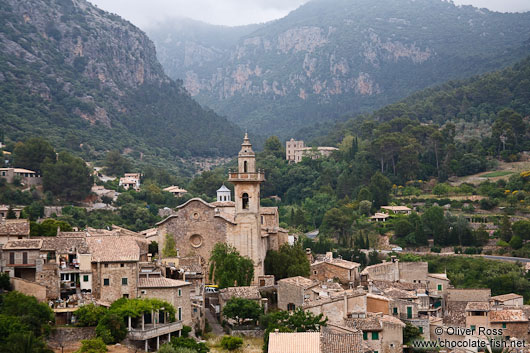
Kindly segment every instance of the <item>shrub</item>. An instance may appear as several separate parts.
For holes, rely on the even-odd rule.
[[[8,273],[0,273],[0,290],[11,290],[11,285],[9,275]]]
[[[127,328],[124,321],[122,317],[117,314],[112,312],[108,312],[101,319],[96,328],[96,335],[101,338],[107,344],[111,344],[119,342],[123,340],[127,334]]]
[[[508,242],[507,242],[503,240],[498,240],[496,244],[498,246],[503,247],[507,247],[509,246]]]
[[[97,326],[100,318],[105,314],[106,310],[104,307],[97,306],[93,304],[89,304],[81,307],[77,310],[74,313],[77,321],[76,325],[83,327],[93,326]]]
[[[435,246],[430,249],[431,251],[431,252],[435,253],[439,253],[441,252],[441,248],[436,246]]]
[[[221,341],[221,343],[220,343],[223,348],[231,351],[236,349],[243,345],[243,339],[239,337],[228,336],[224,336]]]
[[[521,237],[514,235],[511,239],[509,243],[509,244],[512,248],[516,250],[521,248],[523,244]]]
[[[184,337],[189,337],[189,334],[192,330],[193,329],[189,326],[184,325],[181,331],[181,336]]]
[[[83,340],[81,341],[82,345],[81,348],[75,353],[103,353],[107,352],[107,349],[106,345],[101,338],[93,338],[95,339]]]

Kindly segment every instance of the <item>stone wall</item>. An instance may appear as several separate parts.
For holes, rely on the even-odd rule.
[[[389,300],[387,299],[380,298],[369,295],[367,295],[367,299],[366,310],[367,312],[378,313],[382,313],[386,315],[389,315]]]
[[[390,323],[384,322],[383,325],[382,340],[381,344],[383,353],[403,353],[403,328],[401,325]]]
[[[311,265],[311,273],[310,278],[318,280],[324,282],[329,279],[333,279],[337,278],[341,283],[346,284],[353,282],[359,277],[355,274],[359,271],[356,269],[348,269],[334,265],[327,262],[322,262]]]
[[[403,282],[414,283],[426,283],[427,279],[428,269],[428,262],[398,262],[399,270],[399,280]]]
[[[303,287],[291,284],[279,280],[278,285],[278,308],[282,310],[287,310],[287,306],[291,303],[295,305],[296,309],[304,304],[304,291]]]
[[[10,279],[13,290],[20,292],[24,294],[36,297],[38,301],[42,302],[46,301],[46,287],[42,285],[19,278],[12,278]]]
[[[447,302],[467,302],[471,301],[482,302],[489,302],[491,295],[491,289],[487,288],[483,289],[460,289],[452,288],[447,290]]]
[[[36,282],[41,285],[45,286],[46,290],[46,298],[49,300],[54,300],[60,297],[60,278],[58,272],[58,266],[54,263],[48,263],[42,265],[42,270],[36,274]]]
[[[130,298],[136,298],[137,294],[137,280],[138,266],[137,262],[111,262],[107,263],[93,263],[93,276],[92,283],[94,296],[99,299],[111,303],[118,299],[122,298],[125,294]],[[127,285],[122,285],[122,278],[127,278]],[[104,285],[104,280],[109,278],[109,286]]]
[[[81,340],[90,339],[95,337],[95,327],[56,327],[56,329],[52,331],[48,339],[48,344],[51,348],[58,349],[65,345],[81,341]]]
[[[366,267],[363,271],[363,274],[367,274],[369,280],[395,281],[399,280],[399,273],[398,262],[385,262],[387,263],[378,264]]]

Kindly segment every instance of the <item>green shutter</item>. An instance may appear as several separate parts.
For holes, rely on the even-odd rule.
[[[127,285],[128,283],[128,279],[126,278],[122,278],[122,285]]]
[[[372,332],[372,340],[378,340],[379,338],[379,333],[377,332]]]
[[[438,284],[437,289],[438,287],[438,291],[442,291],[442,284]]]
[[[407,307],[407,318],[410,319],[412,318],[412,307]]]
[[[89,276],[88,275],[84,275],[83,277],[83,281],[86,282],[90,281],[89,280]]]
[[[367,334],[367,332],[363,331],[363,339],[366,340],[368,339]]]
[[[398,314],[398,308],[396,307],[393,308],[393,313],[394,315]]]

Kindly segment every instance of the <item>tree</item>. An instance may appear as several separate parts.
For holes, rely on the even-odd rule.
[[[438,206],[433,206],[428,209],[421,217],[422,224],[424,225],[424,229],[427,235],[432,235],[434,239],[434,243],[437,245],[446,245],[448,240],[448,234],[449,228],[445,218],[443,209]]]
[[[509,242],[511,239],[513,234],[511,224],[509,217],[505,214],[502,219],[499,229],[499,233],[502,240]]]
[[[521,248],[523,246],[523,242],[520,236],[514,235],[511,239],[509,243],[512,248],[516,250]]]
[[[224,336],[221,341],[220,343],[223,348],[230,351],[237,349],[242,346],[244,340],[240,337],[230,336]]]
[[[31,138],[22,143],[17,143],[13,152],[14,166],[16,167],[28,169],[36,172],[40,174],[42,170],[41,166],[46,159],[54,160],[56,156],[54,149],[45,139],[35,137],[37,138]]]
[[[119,176],[131,171],[132,166],[128,158],[121,155],[119,151],[115,150],[107,152],[104,165],[105,165],[104,173],[108,175]]]
[[[6,217],[6,219],[17,219],[16,214],[13,209],[12,206],[9,206]]]
[[[39,217],[40,218],[44,216],[44,205],[42,202],[38,201],[34,201],[28,206],[23,209],[23,212],[24,216],[32,221],[36,221]]]
[[[394,223],[394,227],[395,235],[398,237],[404,237],[409,234],[414,230],[411,223],[405,218],[398,218]]]
[[[174,257],[178,256],[178,253],[176,249],[176,245],[175,240],[173,236],[169,234],[166,234],[165,237],[164,247],[162,251],[162,255],[167,258],[168,257]]]
[[[271,136],[265,141],[264,152],[267,153],[274,155],[277,158],[283,158],[285,154],[285,152],[282,144],[277,136]]]
[[[376,208],[378,208],[383,205],[387,205],[389,200],[389,195],[392,188],[392,184],[389,179],[379,172],[376,172],[371,178],[369,188],[371,194],[373,198],[373,203]]]
[[[263,313],[263,309],[260,304],[253,300],[242,298],[235,297],[228,300],[225,305],[223,309],[223,316],[237,321],[238,325],[242,324],[245,320],[251,320],[255,324]]]
[[[11,290],[11,286],[9,274],[7,273],[0,273],[0,290],[5,290],[7,291]]]
[[[46,159],[42,166],[43,180],[43,187],[45,191],[49,191],[59,198],[70,201],[80,201],[87,197],[90,192],[93,182],[90,170],[83,160],[66,152],[61,152],[57,159]]]
[[[405,327],[403,330],[403,343],[408,345],[412,343],[412,342],[421,338],[421,332],[419,328],[407,322]]]
[[[222,288],[236,286],[248,286],[252,281],[254,274],[254,268],[252,260],[247,257],[241,256],[237,250],[232,246],[225,243],[217,243],[212,251],[210,259],[209,278],[211,282],[212,280]]]
[[[106,308],[92,304],[88,304],[82,306],[74,312],[76,319],[76,325],[79,326],[84,327],[97,326],[100,318],[106,313]]]
[[[288,244],[283,244],[278,251],[272,250],[267,251],[267,253],[264,264],[265,266],[265,274],[274,275],[276,280],[282,279],[284,278],[298,276],[309,277],[310,273],[310,265],[304,250],[299,242],[292,246]]]
[[[148,251],[153,255],[158,254],[158,242],[154,241],[151,241],[150,245],[149,243]]]
[[[359,205],[358,210],[360,214],[368,216],[370,215],[370,212],[372,205],[371,201],[365,200],[363,200],[359,202]]]
[[[367,200],[371,202],[373,199],[369,189],[370,188],[364,187],[360,189],[357,195],[357,200],[360,201]]]
[[[98,324],[96,328],[96,335],[102,339],[106,344],[113,344],[121,341],[126,338],[127,332],[127,327],[124,318],[115,311],[110,310],[100,319]]]
[[[530,240],[530,221],[526,220],[521,220],[514,222],[512,226],[513,234],[520,237],[522,239],[526,240]]]
[[[347,245],[347,239],[353,220],[352,214],[348,214],[348,210],[342,207],[340,208],[332,208],[325,213],[322,224],[322,229],[326,231],[330,234],[337,238],[343,245]]]
[[[379,254],[375,249],[368,254],[368,263],[371,265],[377,264],[382,262],[381,261],[379,257]]]

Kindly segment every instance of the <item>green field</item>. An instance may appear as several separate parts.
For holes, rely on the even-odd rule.
[[[491,178],[500,177],[513,174],[513,172],[509,171],[497,171],[486,174],[480,176],[482,177]]]

